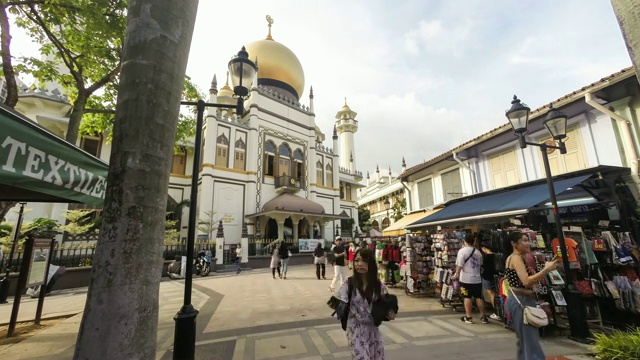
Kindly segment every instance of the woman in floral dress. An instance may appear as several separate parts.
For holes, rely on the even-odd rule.
[[[384,360],[384,348],[381,334],[378,327],[374,324],[374,320],[371,313],[374,301],[387,293],[387,289],[380,281],[377,275],[377,265],[374,254],[370,249],[360,248],[354,256],[354,275],[340,289],[337,295],[338,299],[346,303],[350,303],[346,329],[347,337],[353,360]],[[396,313],[392,310],[387,315],[387,320],[393,320]],[[352,293],[349,297],[349,282],[352,287]]]

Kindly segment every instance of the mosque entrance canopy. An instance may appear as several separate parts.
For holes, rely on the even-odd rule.
[[[271,216],[277,214],[299,215],[312,217],[323,218],[328,221],[332,220],[347,219],[350,217],[345,213],[337,214],[326,213],[324,207],[320,204],[296,195],[288,193],[282,193],[264,204],[261,212],[246,215],[247,218],[252,218],[262,216]]]
[[[76,202],[101,206],[104,200],[108,168],[107,164],[60,138],[29,119],[4,106],[0,106],[0,201],[61,202]]]

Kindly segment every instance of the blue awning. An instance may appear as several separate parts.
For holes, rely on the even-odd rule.
[[[407,228],[417,228],[455,222],[462,222],[488,218],[506,217],[524,214],[537,205],[547,201],[550,197],[546,182],[530,186],[490,193],[484,196],[473,196],[466,200],[462,199],[433,214],[425,217],[405,227]],[[562,193],[592,176],[584,175],[568,179],[554,180],[555,195]]]

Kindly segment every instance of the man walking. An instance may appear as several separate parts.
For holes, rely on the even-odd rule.
[[[485,315],[484,304],[484,300],[482,294],[482,285],[481,270],[483,259],[481,251],[474,247],[475,239],[475,235],[469,235],[464,239],[465,246],[458,251],[456,262],[456,272],[451,279],[460,281],[460,292],[464,298],[465,316],[461,317],[461,321],[471,324],[473,323],[471,314],[473,305],[472,298],[474,298],[481,315],[481,322],[486,325],[489,321]]]
[[[346,280],[344,270],[346,263],[346,250],[343,244],[340,236],[337,236],[335,240],[335,245],[332,250],[335,258],[334,273],[334,277],[331,284],[330,291],[335,293],[336,287],[339,289]]]
[[[237,267],[237,271],[236,274],[239,274],[241,271],[241,267],[240,269],[242,258],[242,250],[240,244],[238,244],[235,250],[235,256],[234,261]]]

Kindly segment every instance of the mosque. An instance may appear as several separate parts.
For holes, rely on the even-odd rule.
[[[356,170],[356,153],[354,136],[358,129],[357,114],[346,104],[336,113],[330,146],[325,146],[325,135],[316,124],[313,88],[308,89],[309,106],[302,105],[301,100],[305,90],[305,77],[302,65],[296,56],[289,48],[275,40],[271,34],[272,20],[268,15],[268,36],[245,46],[249,56],[258,66],[257,78],[253,82],[249,98],[245,103],[245,113],[240,116],[233,110],[212,108],[205,119],[198,205],[199,218],[207,218],[207,214],[223,221],[226,245],[240,241],[243,222],[248,224],[249,233],[269,239],[281,239],[291,236],[294,240],[309,238],[331,239],[337,232],[351,234],[352,229],[340,229],[340,220],[354,228],[357,224],[356,190],[361,187],[362,173]],[[188,150],[174,158],[169,194],[175,202],[188,197],[190,176],[180,176],[190,169]],[[219,89],[216,75],[211,83],[209,103],[236,104],[227,74],[224,85]]]
[[[309,87],[308,106],[300,103],[305,91],[305,77],[302,65],[294,53],[284,45],[274,40],[271,34],[272,19],[268,16],[268,34],[265,38],[246,45],[250,58],[258,64],[258,71],[244,105],[245,114],[236,114],[235,110],[211,108],[204,121],[202,153],[199,171],[198,219],[223,220],[226,246],[240,242],[243,226],[247,224],[248,233],[260,238],[275,239],[291,238],[295,240],[310,238],[331,240],[338,232],[350,235],[358,224],[356,190],[361,187],[362,173],[356,170],[356,153],[354,136],[358,129],[357,114],[346,104],[337,112],[330,143],[325,145],[325,135],[316,124],[313,89]],[[34,89],[20,83],[19,98],[16,110],[46,129],[54,136],[65,137],[71,105],[60,89]],[[175,205],[189,199],[193,164],[193,141],[181,145],[180,151],[173,156],[168,202]],[[26,204],[31,211],[25,215],[26,222],[37,217],[54,219],[63,224],[66,209],[90,209],[99,215],[101,208],[87,204],[45,203],[31,203]],[[82,135],[76,146],[107,163],[112,149],[106,134]],[[237,104],[227,77],[221,89],[214,74],[208,101],[214,103]],[[187,235],[188,212],[185,208],[182,214],[180,236],[183,241]],[[15,221],[14,211],[7,215],[8,221]],[[208,235],[198,231],[201,239]]]

